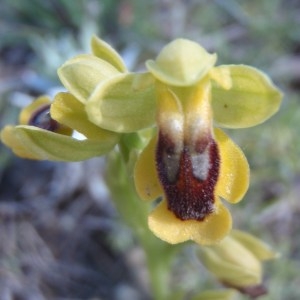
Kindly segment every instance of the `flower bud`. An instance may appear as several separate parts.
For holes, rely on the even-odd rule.
[[[260,284],[262,280],[262,266],[261,261],[276,258],[278,255],[269,248],[265,243],[249,234],[240,231],[235,230],[218,244],[208,247],[199,248],[197,254],[206,268],[211,272],[222,282],[226,285],[240,289],[255,286]]]

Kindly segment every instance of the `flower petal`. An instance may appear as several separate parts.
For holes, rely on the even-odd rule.
[[[154,85],[152,77],[146,73],[140,74],[128,73],[126,74],[120,74],[99,84],[91,96],[86,105],[86,110],[90,120],[95,124],[105,129],[117,132],[132,132],[152,126],[155,121],[155,111],[156,107]]]
[[[58,70],[58,75],[62,83],[77,99],[83,103],[85,103],[87,99],[95,88],[98,83],[119,73],[117,69],[112,65],[105,61],[95,56],[91,55],[79,55],[64,63]]]
[[[219,78],[214,82],[212,90],[212,103],[214,114],[214,118],[219,126],[231,128],[242,128],[254,126],[263,122],[269,118],[278,111],[282,97],[281,93],[264,73],[252,67],[241,65],[223,65],[213,69],[213,79]]]
[[[116,135],[117,140],[117,134],[108,131],[100,128],[88,120],[84,105],[75,98],[72,94],[68,93],[58,93],[55,98],[51,106],[51,115],[55,120],[68,126],[76,130],[84,135],[88,138],[98,140],[102,140],[106,136],[111,136]]]
[[[23,109],[22,110],[19,116],[19,121],[20,125],[28,125],[29,122],[32,117],[32,114],[42,106],[45,105],[50,104],[51,102],[50,98],[47,96],[43,96],[39,97],[34,101]]]
[[[91,40],[91,46],[93,54],[99,58],[104,60],[111,64],[113,66],[119,71],[121,72],[125,72],[128,70],[127,69],[122,59],[118,53],[107,43],[102,40],[96,36],[93,36]]]
[[[145,63],[150,72],[159,80],[169,85],[182,86],[187,86],[192,85],[204,77],[216,62],[216,54],[210,54],[198,44],[192,41],[184,39],[177,39],[164,47],[158,56],[156,60],[157,61],[149,60]]]
[[[140,155],[136,163],[134,171],[134,180],[137,192],[140,197],[144,200],[153,200],[163,195],[163,191],[158,178],[155,161],[155,152],[157,141],[157,135],[151,139],[151,140],[147,146],[144,149]]]
[[[237,203],[242,199],[246,192],[248,188],[249,184],[249,166],[246,157],[242,151],[223,131],[219,129],[215,129],[215,136],[217,143],[219,147],[220,159],[220,171],[219,178],[217,183],[215,192],[219,196],[225,199],[231,203]]]
[[[227,209],[220,201],[216,202],[216,211],[210,215],[203,221],[199,221],[191,220],[183,221],[175,217],[175,215],[167,208],[167,204],[164,199],[153,211],[150,215],[148,221],[149,228],[156,236],[165,241],[172,244],[180,243],[188,240],[192,240],[201,245],[210,245],[218,242],[224,238],[230,231],[232,222],[231,215]]]
[[[66,161],[81,161],[93,157],[103,155],[112,149],[116,143],[116,136],[114,135],[104,137],[102,141],[96,140],[77,140],[71,137],[44,130],[31,126],[6,126],[1,132],[1,138],[2,142],[12,149],[15,154],[21,157],[25,158],[41,160]]]

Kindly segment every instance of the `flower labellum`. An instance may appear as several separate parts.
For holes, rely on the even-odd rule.
[[[214,188],[217,181],[219,169],[219,157],[217,145],[212,139],[208,139],[207,144],[191,150],[188,145],[184,145],[180,153],[176,152],[176,146],[166,137],[160,134],[158,143],[157,154],[158,172],[168,200],[168,207],[180,220],[203,220],[205,216],[213,212],[214,196]]]
[[[209,100],[210,85],[203,81],[192,95],[191,104],[184,108],[181,102],[174,93],[167,89],[163,92],[162,99],[163,98],[161,106],[172,105],[174,109],[170,109],[168,114],[165,109],[158,117],[160,128],[156,153],[156,158],[158,175],[166,196],[168,204],[168,208],[181,220],[195,220],[202,221],[208,215],[214,211],[214,204],[215,200],[214,191],[218,178],[220,166],[220,160],[218,146],[213,137],[211,111]],[[181,110],[185,110],[184,114]]]

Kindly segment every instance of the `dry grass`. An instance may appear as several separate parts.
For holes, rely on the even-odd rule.
[[[129,253],[123,253],[112,244],[110,236],[121,234],[115,233],[118,229],[117,215],[109,199],[102,180],[103,162],[100,158],[85,163],[59,164],[33,162],[16,159],[10,167],[3,175],[0,197],[0,215],[1,219],[0,236],[1,243],[0,248],[0,299],[89,299],[93,297],[99,299],[146,299],[145,291],[134,274],[138,271],[140,263],[138,259],[129,259]]]

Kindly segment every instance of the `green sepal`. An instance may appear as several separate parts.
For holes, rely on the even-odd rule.
[[[155,61],[149,59],[146,63],[148,70],[159,80],[169,85],[180,86],[190,86],[201,80],[215,64],[217,58],[216,54],[210,54],[198,44],[192,41],[184,39],[177,39],[164,47]]]
[[[208,247],[202,247],[197,249],[197,253],[203,265],[218,278],[221,282],[225,282],[233,286],[240,287],[250,286],[260,284],[262,279],[262,266],[260,261],[251,251],[238,241],[231,235],[229,235],[218,244]]]
[[[116,145],[116,135],[114,134],[105,136],[102,141],[89,139],[83,140],[78,140],[71,137],[44,130],[36,127],[20,125],[21,126],[6,126],[1,132],[1,138],[2,142],[12,149],[13,152],[17,155],[24,158],[40,160],[65,161],[82,161],[97,156],[103,155],[109,152]]]
[[[118,139],[117,134],[106,130],[101,128],[97,126],[93,123],[89,121],[84,105],[75,98],[72,94],[68,93],[61,92],[56,95],[52,104],[51,105],[51,117],[58,122],[68,126],[73,129],[81,133],[86,137],[90,139],[98,140],[102,141],[104,137],[104,140],[108,136],[112,137],[114,135],[116,136],[116,140]]]
[[[99,58],[95,56],[86,54],[87,55],[79,55],[69,60],[62,65],[58,70],[58,75],[62,83],[68,91],[70,91],[77,99],[83,103],[89,98],[92,92],[98,84],[102,81],[115,75],[119,73],[117,69],[112,65],[104,60]]]
[[[126,72],[128,70],[127,69],[120,55],[107,43],[96,36],[93,36],[91,40],[91,44],[92,52],[97,57],[106,61],[115,67],[118,71],[122,72]]]
[[[153,76],[147,73],[127,73],[125,74],[120,74],[99,84],[91,96],[86,104],[86,110],[90,120],[97,125],[103,128],[111,131],[127,133],[137,131],[152,126],[155,121],[156,102]]]
[[[255,68],[243,65],[223,65],[213,69],[211,78],[213,79],[212,92],[212,104],[214,115],[214,119],[217,126],[231,128],[244,128],[257,125],[265,121],[278,111],[282,97],[282,93],[275,86],[267,75]]]

